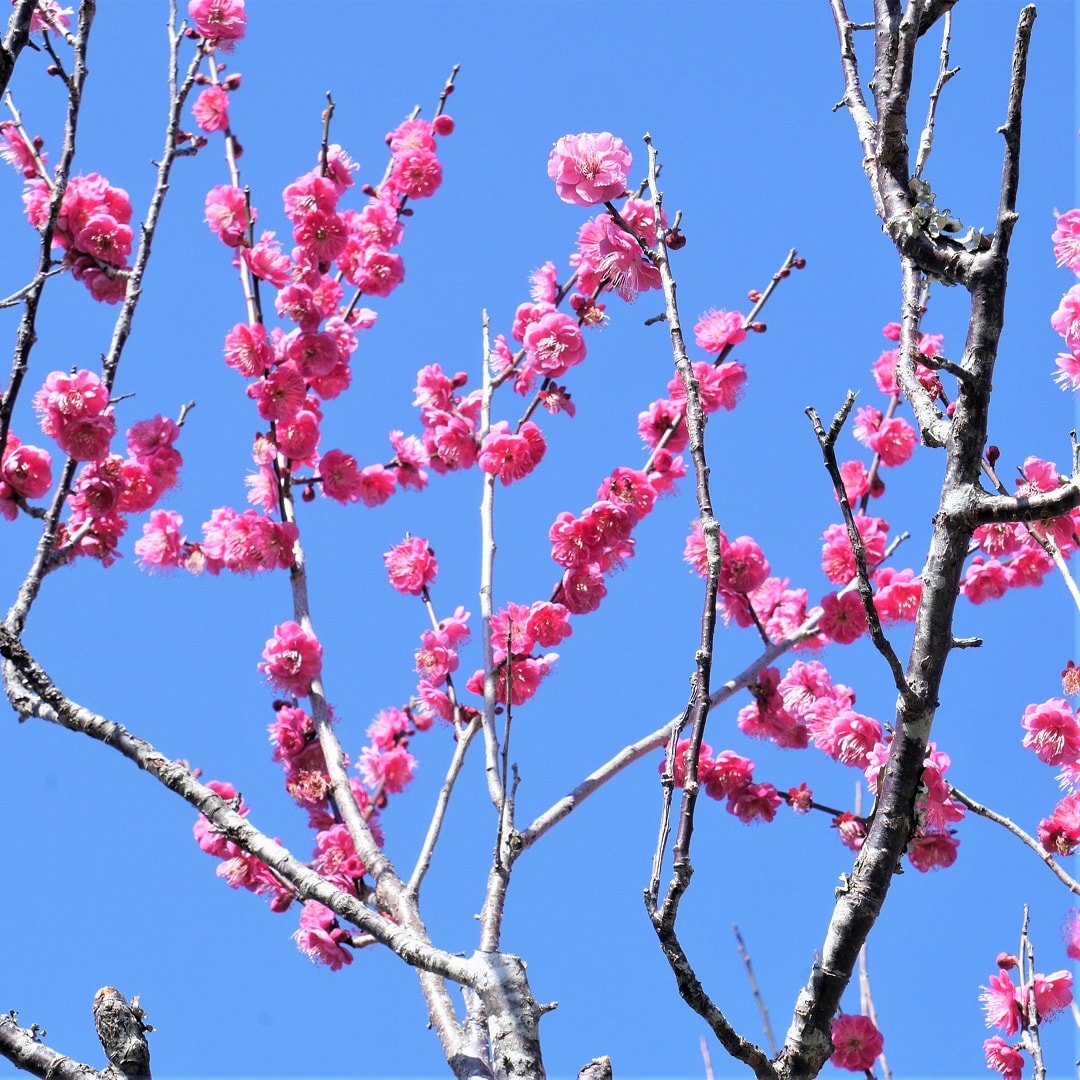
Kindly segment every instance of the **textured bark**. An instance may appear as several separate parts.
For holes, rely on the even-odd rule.
[[[153,1029],[144,1022],[144,1015],[137,998],[129,1003],[115,987],[103,987],[95,994],[93,1010],[95,1026],[109,1064],[109,1071],[120,1080],[151,1080],[150,1052],[145,1033]]]
[[[480,996],[487,1019],[495,1080],[507,1080],[518,1077],[544,1080],[546,1075],[542,1061],[538,1028],[539,1018],[543,1010],[533,997],[526,978],[524,961],[507,953],[478,953],[473,954],[472,962],[477,969],[476,991]]]

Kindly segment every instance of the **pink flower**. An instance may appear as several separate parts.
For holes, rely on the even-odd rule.
[[[655,449],[673,424],[675,428],[674,434],[664,444],[665,448],[672,453],[676,453],[686,448],[688,441],[688,435],[681,408],[673,400],[661,399],[652,404],[648,411],[640,413],[638,419],[638,431],[646,445]]]
[[[20,444],[17,438],[9,433],[0,470],[0,478],[16,493],[26,499],[40,499],[48,492],[52,485],[51,456],[47,451],[31,445]]]
[[[346,228],[340,216],[332,211],[315,210],[296,219],[293,230],[293,238],[308,257],[322,265],[327,265],[337,258],[343,252],[348,239]]]
[[[734,409],[745,387],[746,375],[744,364],[734,361],[728,361],[715,366],[705,362],[697,362],[692,365],[694,376],[697,380],[702,407],[705,413],[711,413],[721,408],[729,411]],[[667,383],[670,400],[681,409],[685,409],[686,391],[681,377],[677,376]]]
[[[874,598],[875,607],[882,622],[887,625],[899,622],[909,622],[914,620],[922,596],[922,580],[916,577],[913,570],[909,569],[898,571],[891,567],[881,567],[872,573],[872,580],[876,590]]]
[[[143,525],[143,537],[134,544],[134,551],[142,566],[152,569],[174,568],[182,565],[184,554],[184,543],[181,533],[182,517],[174,511],[156,510],[151,513],[150,520]]]
[[[638,240],[618,225],[605,213],[584,224],[578,232],[578,252],[570,261],[578,270],[578,287],[585,293],[591,295],[599,288],[617,291],[624,300],[633,303],[638,293],[661,287],[660,273],[644,256]]]
[[[1069,958],[1075,960],[1080,960],[1080,911],[1073,909],[1069,912],[1063,928],[1063,937],[1066,943],[1066,953]]]
[[[612,200],[622,195],[627,187],[627,175],[632,165],[632,156],[622,140],[607,132],[567,135],[559,139],[549,157],[547,174],[555,182],[558,195],[563,201],[580,206],[588,206]]]
[[[759,545],[752,538],[744,536],[727,543],[721,542],[721,566],[719,580],[720,586],[731,591],[744,594],[752,592],[765,582],[769,575],[770,566]]]
[[[905,463],[909,460],[918,441],[918,437],[913,427],[901,417],[892,417],[882,420],[876,431],[870,434],[868,441],[869,448],[879,455],[883,466],[895,466]]]
[[[835,1066],[855,1072],[868,1072],[873,1066],[875,1060],[883,1052],[884,1038],[869,1017],[856,1014],[843,1014],[833,1019],[830,1034],[834,1049],[829,1059]]]
[[[419,596],[434,579],[438,571],[438,564],[427,541],[418,537],[410,537],[390,549],[383,557],[389,576],[391,586],[399,592]]]
[[[222,242],[231,247],[240,247],[247,244],[249,225],[255,221],[257,217],[253,208],[248,216],[244,192],[235,187],[223,185],[212,188],[207,194],[205,205],[207,223]]]
[[[295,621],[288,621],[275,627],[273,638],[269,639],[263,652],[264,661],[258,665],[258,669],[267,676],[275,687],[296,697],[306,696],[310,692],[312,680],[321,673],[322,657],[322,646],[315,637],[304,630]]]
[[[765,783],[763,784],[749,784],[736,793],[734,792],[728,797],[727,810],[746,824],[759,819],[769,823],[774,820],[777,809],[783,801],[773,785]]]
[[[747,336],[744,327],[745,317],[737,311],[728,312],[723,310],[713,309],[702,316],[694,326],[695,343],[706,352],[712,354],[719,354],[729,345],[733,346],[742,343]]]
[[[10,121],[2,121],[0,125],[0,159],[15,167],[27,179],[32,179],[37,176],[38,166],[30,147],[20,134],[16,125]],[[39,150],[37,156],[45,158],[44,152]],[[35,10],[33,18],[38,14]]]
[[[554,263],[548,261],[541,267],[534,271],[529,278],[531,286],[530,293],[532,300],[536,302],[554,303],[558,284],[558,271]]]
[[[1041,821],[1038,828],[1038,839],[1044,850],[1051,855],[1071,855],[1080,843],[1080,793],[1073,793],[1060,800],[1051,816]]]
[[[300,919],[300,926],[293,936],[299,950],[310,958],[313,963],[325,964],[335,971],[352,962],[353,958],[352,952],[343,947],[342,943],[348,941],[351,936],[348,931],[339,928],[334,913],[316,901],[309,901],[304,904]]]
[[[531,653],[536,643],[529,629],[531,610],[523,605],[511,603],[505,608],[499,610],[491,619],[491,638],[495,662],[499,663],[509,654],[516,656],[523,656]]]
[[[364,250],[363,255],[350,273],[346,271],[346,279],[367,295],[386,297],[405,279],[405,266],[402,258],[379,247],[371,246]]]
[[[866,617],[859,594],[854,590],[840,595],[831,592],[822,599],[823,614],[819,624],[821,632],[829,639],[839,644],[849,644],[859,638],[867,629]]]
[[[351,892],[355,887],[354,882],[365,874],[365,869],[357,854],[347,828],[344,824],[335,824],[327,830],[320,831],[316,837],[316,849],[313,860],[313,868],[324,877],[340,888]]]
[[[1060,765],[1066,760],[1075,761],[1080,755],[1080,726],[1069,703],[1064,698],[1053,698],[1039,705],[1033,704],[1026,707],[1023,715],[1022,724],[1027,733],[1024,737],[1023,746],[1034,751],[1043,763],[1053,766]]]
[[[564,639],[572,634],[572,628],[569,623],[569,611],[563,604],[544,601],[537,601],[531,606],[528,618],[527,631],[539,646],[547,648],[557,645]]]
[[[242,258],[254,275],[280,289],[289,284],[291,263],[288,256],[282,252],[280,242],[276,240],[274,231],[264,231],[257,242],[250,248],[243,249]]]
[[[980,604],[987,600],[1000,598],[1008,588],[1008,581],[1005,568],[995,557],[987,561],[980,556],[975,556],[968,568],[961,586],[961,591],[973,604]]]
[[[380,788],[390,794],[400,793],[412,779],[416,763],[414,758],[405,746],[399,744],[385,751],[369,746],[362,750],[358,766],[366,784],[371,788],[376,789]]]
[[[656,499],[656,491],[650,482],[648,475],[640,470],[618,467],[602,482],[597,494],[598,499],[612,502],[625,508],[635,524],[651,511]]]
[[[189,0],[188,13],[200,35],[227,50],[232,49],[237,41],[243,38],[246,26],[246,14],[244,8],[244,0]]]
[[[560,312],[548,312],[531,321],[524,330],[523,343],[531,368],[543,376],[555,378],[563,375],[570,367],[579,363],[584,359],[586,351],[581,332],[575,320]]]
[[[1058,217],[1055,230],[1051,237],[1058,266],[1065,266],[1075,273],[1080,274],[1080,210],[1074,209],[1062,214]]]
[[[1001,1073],[1005,1080],[1020,1080],[1024,1063],[1024,1058],[1018,1049],[1013,1047],[1005,1040],[999,1036],[993,1036],[984,1041],[983,1046],[987,1068]]]
[[[1055,363],[1057,369],[1054,374],[1054,380],[1062,390],[1080,390],[1080,356],[1069,352],[1058,353]]]
[[[69,17],[74,13],[72,8],[60,8],[57,0],[38,0],[32,15],[29,29],[32,34],[44,30],[60,29],[65,30],[69,29],[70,23]]]
[[[1072,973],[1062,970],[1048,975],[1035,974],[1033,981],[1033,989],[1039,1020],[1050,1020],[1073,1001],[1072,988]]]
[[[948,832],[940,830],[930,830],[918,832],[911,841],[907,854],[912,866],[923,874],[937,868],[946,868],[953,865],[957,857],[959,842]]]
[[[505,486],[526,476],[539,464],[546,449],[546,443],[539,428],[531,421],[525,422],[517,434],[511,433],[507,421],[501,421],[491,427],[481,445],[478,461],[482,471],[498,477]]]
[[[577,615],[592,612],[598,608],[606,594],[602,573],[595,562],[565,570],[558,589],[559,598],[571,614]]]
[[[212,85],[203,90],[193,106],[193,115],[200,128],[208,134],[227,129],[229,125],[228,110],[228,93],[219,85]]]
[[[392,132],[386,136],[386,142],[390,149],[392,155],[399,156],[418,150],[434,152],[436,148],[433,123],[421,118],[412,118],[404,121]]]
[[[415,199],[433,195],[442,182],[442,167],[433,150],[417,149],[405,152],[399,155],[395,154],[389,182],[394,191]]]

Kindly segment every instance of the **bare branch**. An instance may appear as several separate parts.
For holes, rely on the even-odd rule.
[[[1080,897],[1080,883],[1066,872],[1060,865],[1055,858],[1044,850],[1039,842],[1008,818],[979,803],[950,784],[949,789],[950,796],[978,815],[999,825],[1015,836],[1036,855],[1069,891]]]

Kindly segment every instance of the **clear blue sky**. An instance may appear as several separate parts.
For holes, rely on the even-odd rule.
[[[415,207],[403,249],[408,276],[356,353],[353,391],[328,406],[324,447],[341,445],[366,463],[385,459],[387,429],[420,430],[411,402],[416,369],[433,361],[478,383],[482,309],[506,333],[532,269],[549,259],[563,268],[586,212],[558,201],[544,167],[552,142],[569,131],[612,130],[636,150],[648,130],[662,153],[668,211],[682,207],[688,244],[676,260],[683,316],[739,307],[795,246],[809,264],[780,290],[765,317],[770,329],[737,350],[750,372],[745,401],[709,426],[715,497],[725,531],[757,537],[777,573],[821,597],[820,536],[838,516],[803,407],[832,415],[849,387],[878,402],[869,369],[899,308],[897,261],[874,216],[850,117],[831,111],[843,89],[827,3],[292,3],[252,0],[248,36],[229,65],[245,77],[230,110],[262,226],[286,232],[280,189],[314,163],[326,90],[337,100],[334,133],[376,182],[385,164],[383,137],[418,102],[428,115],[451,65],[461,65],[440,193]],[[157,1076],[414,1076],[446,1073],[412,971],[372,949],[339,974],[310,966],[289,940],[296,921],[226,887],[191,839],[192,810],[99,744],[13,718],[0,727],[0,805],[10,869],[0,905],[5,928],[0,1004],[47,1028],[50,1044],[79,1061],[101,1062],[88,1011],[94,990],[107,983],[143,995]],[[50,578],[29,624],[26,642],[69,695],[243,791],[256,823],[303,856],[312,837],[284,792],[265,737],[272,697],[254,667],[274,624],[292,616],[287,578],[149,578],[134,566],[135,524],[115,568],[84,563]],[[550,1075],[569,1076],[594,1055],[611,1054],[617,1076],[701,1076],[701,1022],[681,1004],[642,907],[660,806],[655,762],[623,775],[517,863],[503,944],[526,959],[535,996],[560,1003],[541,1028]],[[1015,950],[1025,901],[1044,972],[1066,966],[1058,931],[1070,898],[1028,851],[984,821],[964,821],[955,868],[898,879],[870,943],[870,971],[890,1063],[898,1077],[980,1075],[985,1033],[978,995],[1000,950]],[[516,720],[513,750],[522,775],[518,817],[528,821],[616,750],[682,711],[698,632],[700,585],[680,561],[694,500],[688,487],[639,527],[637,555],[614,579],[599,613],[577,621],[554,674]],[[193,533],[216,506],[241,504],[256,416],[220,355],[223,333],[245,315],[227,254],[201,221],[205,190],[228,180],[217,139],[199,157],[179,162],[135,330],[118,377],[122,423],[198,401],[183,435],[184,485],[167,499]],[[315,621],[326,648],[326,680],[346,748],[357,754],[372,716],[409,698],[421,607],[384,585],[380,554],[407,531],[430,538],[442,565],[435,603],[477,611],[478,475],[473,471],[370,511],[322,502],[302,509]],[[700,810],[693,884],[683,908],[682,938],[712,996],[749,1038],[761,1032],[730,929],[741,926],[779,1038],[823,936],[838,876],[852,861],[820,815],[746,828],[711,802]],[[1077,204],[1074,5],[1040,3],[1028,85],[1018,229],[991,431],[1007,475],[1031,453],[1068,465],[1073,405],[1050,381],[1059,341],[1047,320],[1071,279],[1052,265],[1053,212]],[[1073,653],[1074,615],[1058,582],[979,608],[960,606],[956,630],[987,642],[950,660],[935,734],[958,786],[1034,829],[1058,798],[1053,773],[1020,749],[1022,708],[1060,693],[1059,673]],[[614,465],[641,465],[636,414],[663,393],[672,367],[654,296],[629,307],[613,298],[610,323],[569,378],[579,414],[546,422],[550,450],[542,472],[500,495],[497,603],[539,599],[555,580],[545,532],[559,510],[581,511]],[[131,0],[99,5],[78,162],[130,191],[139,218],[149,193],[164,117],[165,4]],[[940,199],[969,225],[993,225],[1009,60],[1019,3],[985,0],[956,6],[952,61],[964,69],[944,91],[929,178]],[[473,760],[423,898],[435,943],[469,953],[495,826]],[[56,368],[93,367],[107,345],[110,314],[67,280],[49,290],[29,384]],[[737,703],[711,716],[708,742],[744,753],[781,789],[806,780],[825,803],[850,805],[857,774],[814,756],[749,744],[733,727]],[[451,749],[444,730],[417,738],[418,782],[383,815],[391,856],[409,866]],[[879,511],[895,530],[911,530],[898,565],[921,567],[942,459],[925,450],[890,485]],[[881,660],[862,644],[827,654],[836,678],[856,688],[859,710],[887,721],[895,694]],[[35,236],[20,218],[19,180],[0,172],[4,244],[0,296],[28,279]],[[57,157],[59,92],[27,53],[12,85],[20,109]],[[33,531],[24,520],[0,532],[0,579],[9,597],[29,562]],[[925,324],[956,357],[963,347],[963,296],[937,292]],[[750,634],[733,630],[719,639],[717,680],[737,672],[757,652]],[[1052,1075],[1066,1075],[1075,1057],[1068,1018],[1043,1030]],[[937,49],[927,42],[914,116],[920,116]],[[39,443],[27,402],[21,402],[15,432]],[[711,1044],[717,1074],[740,1075]],[[6,311],[0,326],[12,341],[18,313]]]

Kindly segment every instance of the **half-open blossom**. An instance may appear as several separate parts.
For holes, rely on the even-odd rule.
[[[987,1068],[1001,1073],[1005,1080],[1020,1080],[1024,1063],[1024,1059],[1019,1049],[1013,1046],[1000,1036],[993,1036],[984,1041],[983,1047],[986,1060]]]
[[[299,950],[310,958],[313,963],[325,964],[335,971],[352,962],[353,954],[341,944],[351,938],[349,931],[339,928],[334,912],[316,901],[307,901],[302,910],[299,929],[293,935]]]

